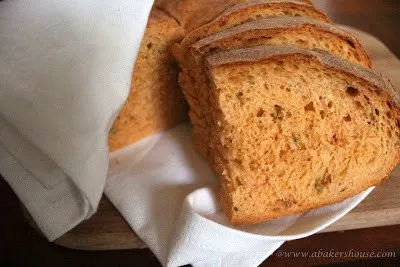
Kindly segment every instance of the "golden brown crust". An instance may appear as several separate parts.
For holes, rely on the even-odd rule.
[[[345,41],[357,54],[356,58],[361,65],[370,68],[372,67],[372,63],[367,53],[357,39],[347,32],[325,22],[302,17],[279,17],[275,18],[255,21],[243,24],[217,33],[204,38],[199,41],[192,46],[193,49],[202,52],[210,47],[216,47],[221,41],[228,41],[235,38],[235,42],[239,38],[246,39],[263,38],[264,36],[273,35],[292,29],[296,31],[302,32],[302,30],[309,29],[310,32],[315,31],[323,31],[339,37]]]
[[[195,29],[211,21],[227,9],[237,4],[245,3],[250,2],[256,2],[253,0],[156,0],[154,5],[162,9],[178,21],[180,25],[188,31]],[[308,0],[300,0],[297,2],[302,2],[311,5],[313,4]],[[277,1],[275,0],[266,0],[269,1]]]
[[[192,30],[212,20],[228,7],[229,7],[241,1],[242,0],[169,0],[159,1],[158,6],[167,12],[167,13],[178,21],[180,25],[188,31]]]
[[[250,1],[236,5],[229,9],[209,23],[190,32],[182,41],[179,46],[175,46],[173,49],[173,54],[177,59],[180,64],[184,64],[187,50],[191,45],[203,38],[219,31],[239,25],[246,22],[277,16],[287,16],[300,14],[303,16],[328,22],[330,22],[326,15],[317,10],[312,6],[301,1],[263,0],[258,0],[256,1]]]
[[[266,4],[271,3],[277,4],[278,3],[291,3],[298,4],[302,6],[311,6],[313,5],[308,2],[310,1],[296,0],[252,0],[248,1],[237,1],[236,5],[231,6],[231,7],[226,9],[220,16],[224,16],[224,15],[233,13],[242,10],[240,9],[245,9],[254,6]],[[318,12],[321,13],[321,17],[323,17],[329,20],[322,12]]]
[[[187,106],[177,82],[178,71],[178,66],[170,53],[169,48],[173,43],[182,40],[185,32],[175,20],[159,9],[153,9],[150,15],[145,33],[134,69],[130,93],[127,100],[114,123],[109,135],[108,141],[110,152],[122,148],[143,138],[174,126],[187,119]]]

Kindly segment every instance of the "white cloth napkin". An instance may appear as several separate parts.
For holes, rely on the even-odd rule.
[[[130,88],[131,74],[153,0],[115,0],[111,1],[89,0],[5,0],[0,3],[0,172],[23,202],[44,234],[52,241],[95,212],[102,194],[105,182],[108,164],[107,133],[114,119],[125,100]]]

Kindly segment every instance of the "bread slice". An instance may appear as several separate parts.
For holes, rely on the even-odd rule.
[[[400,160],[400,99],[387,79],[365,68],[324,52],[318,52],[292,47],[277,47],[260,46],[217,53],[206,58],[211,91],[209,103],[201,103],[211,111],[213,137],[211,141],[213,154],[209,159],[212,167],[220,177],[222,185],[221,194],[223,207],[230,221],[237,226],[298,213],[344,200],[384,181]]]
[[[367,54],[356,38],[344,31],[337,28],[330,24],[321,21],[300,17],[278,17],[270,19],[254,21],[238,26],[220,32],[202,39],[193,45],[189,50],[190,53],[186,56],[186,73],[180,73],[180,84],[191,107],[190,117],[195,127],[193,133],[194,146],[203,156],[207,157],[209,150],[209,144],[208,140],[211,133],[208,132],[210,123],[207,109],[203,109],[197,102],[204,102],[209,96],[204,69],[203,59],[205,55],[235,48],[240,48],[261,45],[290,45],[310,49],[319,49],[324,50],[348,60],[366,67],[371,67],[371,62]]]
[[[173,45],[172,50],[173,54],[181,65],[184,65],[187,49],[196,42],[203,38],[229,28],[251,21],[280,16],[301,16],[324,21],[329,22],[328,17],[324,14],[317,10],[310,4],[303,1],[289,0],[255,0],[251,1],[244,1],[244,2],[233,6],[224,11],[221,15],[209,23],[196,29],[188,34],[180,44]]]
[[[110,151],[119,149],[152,134],[174,126],[187,119],[187,105],[177,82],[178,76],[178,67],[173,57],[170,52],[170,47],[173,43],[178,42],[183,39],[185,33],[182,27],[172,18],[160,10],[154,9],[151,13],[149,18],[147,27],[139,52],[133,74],[130,94],[125,104],[119,114],[109,134],[108,142]]]
[[[188,31],[195,29],[213,20],[224,11],[228,8],[236,4],[245,3],[255,1],[253,0],[162,0],[158,0],[153,4],[163,9],[170,15],[176,19],[182,27],[183,27]],[[300,1],[307,3],[311,5],[311,1],[307,0]]]
[[[189,48],[193,54],[197,51],[202,54],[207,54],[210,50],[214,53],[230,49],[233,47],[268,45],[280,45],[284,43],[291,45],[313,49],[319,49],[328,51],[331,53],[368,68],[372,68],[372,63],[368,55],[362,46],[356,38],[347,32],[331,24],[318,20],[311,19],[304,17],[289,17],[283,16],[269,19],[259,20],[243,24],[217,33],[204,38],[200,40]]]

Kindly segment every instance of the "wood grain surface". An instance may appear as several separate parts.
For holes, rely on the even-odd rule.
[[[0,225],[0,266],[7,266],[146,266],[161,266],[149,249],[136,249],[113,251],[81,251],[64,248],[48,242],[29,225],[27,224],[21,211],[18,199],[2,178],[0,178],[0,212],[1,216]],[[385,257],[375,258],[355,256],[351,257],[321,257],[317,258],[299,257],[280,257],[275,254],[266,260],[261,266],[315,266],[319,265],[330,266],[400,266],[400,223],[390,226],[319,234],[303,239],[285,243],[280,249],[285,252],[294,252],[298,251],[313,252],[321,250],[368,252],[394,252],[398,255],[393,258]],[[336,22],[353,26],[377,36],[400,58],[400,40],[399,36],[400,24],[400,0],[314,0],[315,5],[329,15]],[[107,217],[98,222],[106,233],[114,228],[113,222]],[[384,208],[387,203],[382,200],[377,189],[368,199],[375,198]],[[128,244],[136,241],[124,235],[126,229],[130,227],[126,225],[121,227],[121,238],[126,238],[126,243]],[[115,216],[115,210],[104,200],[100,209],[104,209]],[[85,232],[100,230],[89,225],[82,225]],[[366,205],[365,209],[369,208],[366,202],[357,208],[354,212]],[[387,211],[385,216],[392,216],[393,212]],[[389,182],[381,187],[389,186]],[[355,221],[360,221],[359,216]]]

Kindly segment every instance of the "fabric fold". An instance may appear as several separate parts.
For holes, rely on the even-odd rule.
[[[2,164],[0,171],[27,208],[47,238],[53,240],[58,237],[95,212],[103,192],[108,166],[108,155],[107,138],[110,127],[129,93],[133,68],[153,2],[152,0],[140,1],[119,0],[108,2],[94,0],[84,1],[30,1],[16,0],[0,2],[0,131],[2,151]]]

